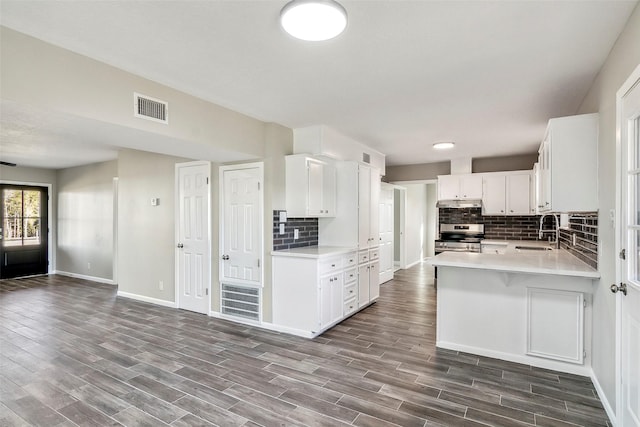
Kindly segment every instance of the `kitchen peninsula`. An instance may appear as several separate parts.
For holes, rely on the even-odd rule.
[[[590,370],[591,338],[591,302],[595,279],[599,278],[598,272],[566,251],[523,242],[510,242],[501,253],[471,253],[445,252],[433,258],[430,263],[438,268],[437,291],[437,347],[481,355],[565,372],[588,375]]]

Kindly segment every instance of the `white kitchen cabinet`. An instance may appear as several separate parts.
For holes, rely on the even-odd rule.
[[[539,174],[540,178],[539,197],[537,205],[539,212],[589,212],[598,210],[597,184],[598,168],[597,148],[598,142],[598,113],[551,119],[539,151]]]
[[[583,364],[584,354],[584,294],[579,292],[549,289],[527,288],[527,354],[529,355],[579,364]]]
[[[310,255],[315,251],[323,252],[322,248],[300,248],[274,252],[272,257],[273,279],[272,303],[273,309],[273,323],[288,332],[302,336],[316,336],[341,321],[347,316],[357,311],[357,267],[358,259],[357,252],[331,253],[331,251],[322,255]]]
[[[332,161],[303,154],[286,156],[286,208],[288,216],[293,217],[331,217],[336,215],[336,171]]]
[[[379,240],[379,207],[380,179],[379,170],[366,165],[359,164],[355,162],[338,162],[336,166],[337,170],[337,207],[338,215],[334,218],[319,218],[319,245],[356,247],[360,249],[377,247]]]
[[[483,215],[531,215],[530,201],[531,181],[531,172],[527,171],[517,172],[493,173],[483,174]]]
[[[482,182],[482,176],[478,174],[461,174],[457,175],[444,175],[438,176],[438,200],[478,200],[482,198],[483,185]]]
[[[379,296],[380,283],[379,272],[379,251],[376,247],[375,249],[365,250],[360,250],[358,257],[359,261],[358,272],[358,307],[361,308],[370,304],[376,300]]]

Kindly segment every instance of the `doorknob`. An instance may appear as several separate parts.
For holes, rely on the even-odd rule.
[[[627,285],[624,283],[620,283],[620,285],[612,284],[610,288],[613,293],[622,292],[622,294],[626,296],[627,294]]]
[[[223,255],[222,258],[222,260],[228,260],[230,259],[229,256],[230,255]]]
[[[182,249],[184,246],[182,243],[180,243],[177,245],[177,249],[178,248]]]

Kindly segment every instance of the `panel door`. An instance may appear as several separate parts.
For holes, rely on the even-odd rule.
[[[621,232],[620,241],[627,254],[620,262],[619,275],[621,282],[612,286],[612,290],[616,291],[618,318],[616,325],[616,335],[618,342],[618,356],[616,361],[619,385],[618,422],[619,426],[640,427],[640,352],[640,180],[640,66],[628,82],[630,88],[620,99],[621,112],[618,109],[621,154],[622,159],[620,172],[621,192]]]
[[[177,167],[178,179],[178,195],[179,203],[177,227],[178,227],[177,264],[178,307],[184,309],[204,314],[208,313],[209,309],[210,260],[209,219],[209,172],[210,168],[208,164],[186,165]]]
[[[262,258],[262,234],[261,207],[262,193],[261,188],[262,172],[258,167],[253,168],[226,170],[223,173],[223,236],[221,280],[225,281],[255,285],[262,283]]]
[[[21,186],[5,184],[0,186],[1,205],[0,213],[0,279],[48,273],[48,189],[44,187]]]
[[[392,279],[394,271],[394,187],[390,185],[382,183],[380,194],[379,213],[379,240],[380,262],[380,284]]]

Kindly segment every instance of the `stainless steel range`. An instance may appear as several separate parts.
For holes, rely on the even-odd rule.
[[[484,224],[440,224],[440,239],[435,241],[435,255],[447,251],[464,252],[481,252],[481,241],[484,237]]]

